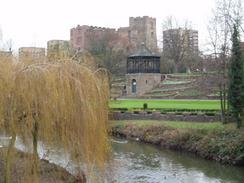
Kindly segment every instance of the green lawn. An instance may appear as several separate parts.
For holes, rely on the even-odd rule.
[[[126,108],[130,109],[137,108],[143,108],[143,104],[146,103],[148,104],[148,108],[151,109],[183,109],[202,110],[220,110],[220,102],[217,100],[112,100],[109,105],[111,109],[116,108]]]
[[[149,120],[120,120],[118,121],[112,121],[112,126],[118,126],[123,127],[127,125],[131,125],[139,127],[159,126],[169,126],[174,128],[183,129],[204,129],[211,130],[218,129],[222,129],[226,128],[226,126],[219,122],[191,122],[173,121],[167,121]],[[232,124],[228,124],[229,129],[235,126]]]

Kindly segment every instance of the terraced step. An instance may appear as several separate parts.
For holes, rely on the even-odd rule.
[[[186,84],[196,81],[194,80],[174,80],[170,79],[172,80],[168,79],[166,81],[165,79],[162,83],[161,81],[161,84],[168,85],[177,85]]]
[[[173,97],[177,95],[176,91],[175,93],[171,93],[157,94],[146,94],[143,96],[152,98],[154,97],[161,98]]]
[[[190,79],[188,78],[192,79],[202,77],[202,74],[188,74],[182,73],[184,74],[169,74],[168,73],[167,78],[172,79]]]
[[[186,87],[181,87],[167,88],[158,88],[154,89],[149,93],[162,92],[160,93],[171,91],[179,91],[189,89],[193,87],[191,86],[184,86]]]
[[[163,82],[158,85],[157,88],[180,88],[185,86],[189,87],[187,86],[192,86],[195,82],[196,81],[191,81],[181,82],[183,81],[177,82],[173,82],[169,81],[171,82],[166,81],[168,82]]]

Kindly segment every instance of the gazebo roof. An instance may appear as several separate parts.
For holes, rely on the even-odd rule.
[[[146,44],[142,43],[140,49],[138,51],[128,57],[156,57],[154,56],[158,57],[158,55],[156,55],[149,50],[145,45]]]

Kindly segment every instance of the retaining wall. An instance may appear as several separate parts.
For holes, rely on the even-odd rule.
[[[212,116],[209,116],[205,114],[196,114],[188,113],[176,114],[156,112],[157,111],[153,112],[140,111],[128,112],[129,111],[124,112],[118,111],[120,112],[111,112],[109,116],[109,119],[112,120],[158,120],[177,121],[185,121],[204,122],[213,122],[222,120],[220,114],[216,114]]]

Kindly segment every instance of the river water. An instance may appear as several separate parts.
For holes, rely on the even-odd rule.
[[[220,164],[216,162],[205,160],[188,153],[177,152],[163,149],[159,149],[154,146],[135,142],[128,141],[127,143],[121,143],[120,144],[121,140],[117,140],[112,143],[114,159],[117,164],[115,167],[115,178],[116,182],[121,183],[244,183],[244,167],[225,166]]]
[[[173,151],[164,149],[160,149],[154,146],[137,142],[118,139],[111,139],[112,149],[112,157],[113,161],[111,170],[108,173],[108,179],[102,183],[244,183],[244,167],[238,167],[223,165],[219,163],[202,159],[192,154]],[[60,151],[47,149],[39,142],[38,152],[40,157],[48,160],[66,168],[71,174],[77,165],[69,160],[69,157]],[[26,151],[22,144],[17,140],[16,146],[18,149]],[[1,138],[0,140],[0,146],[1,144]]]

